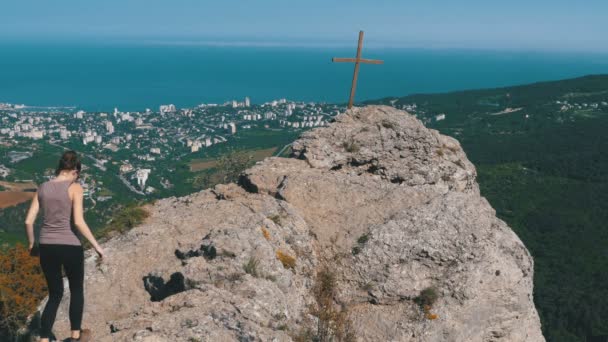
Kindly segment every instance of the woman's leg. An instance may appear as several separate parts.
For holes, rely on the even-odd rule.
[[[72,333],[72,338],[80,338],[80,333],[84,306],[84,290],[83,286],[84,278],[84,254],[82,246],[67,246],[66,250],[67,252],[64,261],[64,266],[70,289],[70,298],[69,315]]]
[[[49,293],[49,299],[41,317],[41,336],[42,340],[50,338],[53,325],[56,317],[57,311],[63,295],[63,286],[61,262],[61,258],[58,254],[55,246],[40,245],[40,264],[46,279]]]

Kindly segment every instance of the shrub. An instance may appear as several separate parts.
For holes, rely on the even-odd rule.
[[[313,290],[316,304],[311,310],[311,314],[318,318],[318,322],[316,334],[312,340],[321,341],[355,341],[354,335],[347,311],[338,307],[334,302],[336,291],[337,281],[335,275],[331,272],[329,268],[325,267],[318,272]]]
[[[415,298],[415,302],[423,308],[426,306],[430,309],[434,303],[435,303],[438,298],[438,294],[436,289],[432,287],[430,287],[421,291],[420,295],[419,296]]]
[[[269,216],[268,219],[269,219],[275,223],[277,225],[281,225],[281,216],[279,215],[272,215],[274,216]]]
[[[420,305],[423,311],[426,318],[430,320],[434,320],[438,318],[438,315],[431,313],[432,306],[436,302],[438,298],[438,294],[436,288],[430,287],[421,291],[420,295],[413,300],[419,305]]]
[[[234,150],[222,155],[217,161],[216,168],[216,173],[221,183],[226,183],[237,182],[239,177],[244,170],[251,166],[254,162],[252,154],[245,152],[234,151]]]
[[[352,141],[348,142],[344,142],[342,146],[347,152],[354,153],[358,152],[360,148],[358,144],[356,142]]]
[[[97,233],[99,239],[106,239],[118,234],[124,233],[141,224],[150,214],[146,209],[136,204],[132,204],[121,209],[117,212],[106,226]]]
[[[368,242],[369,238],[369,234],[366,233],[366,234],[361,235],[357,240],[357,245],[353,247],[351,251],[352,255],[358,255],[362,250],[364,244]]]
[[[365,244],[369,239],[369,234],[364,234],[360,236],[357,241],[360,244]]]
[[[259,264],[259,261],[254,257],[250,257],[252,258],[249,258],[248,262],[243,265],[243,268],[246,273],[251,275],[254,277],[258,277],[258,273],[257,268]]]
[[[27,317],[34,312],[42,299],[47,295],[46,290],[46,283],[39,264],[39,259],[30,256],[28,249],[19,244],[14,247],[0,251],[0,336],[4,335],[13,336],[26,324]]]
[[[279,250],[276,254],[277,255],[277,259],[283,264],[284,268],[289,269],[295,269],[296,263],[296,259],[293,257]]]

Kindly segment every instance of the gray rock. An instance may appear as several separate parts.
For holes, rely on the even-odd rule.
[[[109,258],[99,265],[90,252],[86,262],[86,294],[85,325],[93,329],[96,341],[291,341],[300,330],[317,326],[310,308],[315,304],[315,276],[320,269],[329,268],[338,281],[333,302],[346,313],[357,341],[544,341],[532,299],[533,260],[520,240],[480,195],[474,168],[456,140],[426,128],[412,115],[387,107],[372,106],[354,109],[338,116],[333,124],[307,132],[293,146],[295,158],[269,158],[246,171],[238,184],[227,184],[184,197],[163,199],[149,208],[151,216],[146,223],[104,244]],[[67,299],[63,301],[55,328],[58,337],[69,335]],[[433,288],[438,298],[425,314],[416,300],[423,290]],[[295,266],[286,266],[278,259],[278,253],[295,258]],[[148,290],[164,294],[153,301]]]

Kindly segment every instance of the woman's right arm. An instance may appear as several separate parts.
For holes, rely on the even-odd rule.
[[[34,225],[39,209],[38,193],[36,192],[33,198],[26,217],[25,224],[26,234],[28,239],[29,247],[30,252],[35,242],[34,229]]]
[[[74,223],[76,227],[80,232],[91,244],[99,255],[100,257],[104,258],[104,251],[98,243],[84,219],[83,211],[83,189],[81,185],[75,182],[71,187],[73,192],[72,198]]]

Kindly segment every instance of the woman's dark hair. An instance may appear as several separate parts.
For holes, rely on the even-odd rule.
[[[81,163],[79,157],[75,151],[65,151],[59,161],[58,166],[56,170],[56,175],[59,175],[61,171],[66,170],[77,170],[79,174],[81,170]]]

